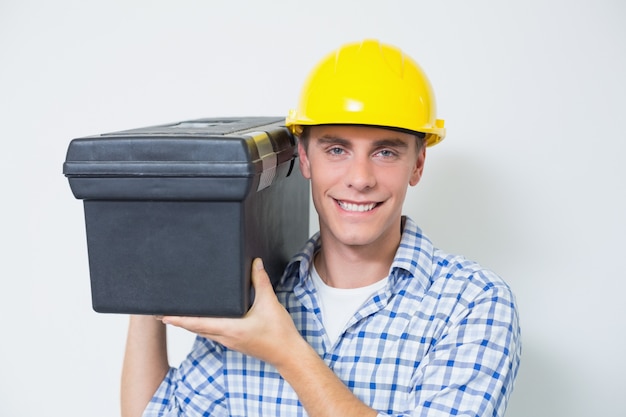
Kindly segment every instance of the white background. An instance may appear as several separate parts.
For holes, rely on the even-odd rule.
[[[626,7],[622,1],[356,1],[70,1],[3,0],[0,4],[1,237],[0,340],[0,416],[118,416],[119,379],[127,320],[125,316],[96,314],[91,307],[82,203],[74,199],[61,170],[69,140],[75,137],[202,117],[225,116],[283,115],[294,106],[304,77],[319,58],[342,43],[372,37],[400,46],[422,64],[432,81],[449,135],[443,143],[429,150],[424,180],[409,194],[406,209],[440,248],[469,256],[503,276],[513,288],[519,301],[524,342],[523,360],[508,417],[623,416],[626,366],[625,307],[625,154]],[[173,332],[172,362],[180,360],[192,341],[186,334]]]

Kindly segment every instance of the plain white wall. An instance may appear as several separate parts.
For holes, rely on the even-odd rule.
[[[199,117],[224,116],[283,115],[294,105],[307,70],[323,55],[344,42],[373,37],[400,46],[421,63],[431,78],[449,134],[445,142],[429,150],[424,179],[409,195],[406,208],[439,247],[471,257],[505,277],[518,296],[525,350],[508,417],[623,416],[626,364],[624,281],[625,187],[626,171],[621,161],[626,150],[623,128],[626,91],[626,6],[620,1],[451,1],[441,2],[409,1],[141,1],[3,0],[0,4],[0,98],[2,215],[0,219],[2,246],[0,305],[0,416],[117,416],[119,376],[126,330],[125,316],[96,314],[91,308],[82,204],[72,196],[61,169],[70,138]],[[172,332],[172,362],[182,358],[192,339],[184,333]]]

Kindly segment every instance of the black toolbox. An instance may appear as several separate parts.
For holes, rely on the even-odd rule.
[[[279,279],[289,258],[300,249],[308,237],[309,213],[309,186],[298,168],[296,140],[283,125],[283,118],[249,117],[201,119],[74,139],[70,143],[63,169],[75,197],[84,200],[84,206],[93,307],[96,312],[167,315],[222,316],[241,316],[248,310],[251,302],[250,274],[253,257],[261,257],[274,284]]]

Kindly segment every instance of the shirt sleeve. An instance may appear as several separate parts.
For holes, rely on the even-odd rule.
[[[495,284],[491,283],[481,289],[475,297],[460,300],[458,312],[451,318],[446,330],[436,342],[417,369],[414,384],[415,390],[412,395],[415,408],[410,415],[434,417],[455,415],[474,416],[503,416],[519,365],[521,353],[521,339],[518,316],[514,297],[507,285],[499,283]]]
[[[225,401],[226,396],[223,380],[222,351],[221,346],[202,337],[197,337],[191,352],[178,368],[171,368],[158,388],[144,412],[142,417],[169,417],[180,416],[190,417],[211,416],[224,417],[229,416]]]

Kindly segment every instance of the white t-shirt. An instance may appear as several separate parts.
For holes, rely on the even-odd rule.
[[[376,292],[386,286],[388,277],[367,286],[358,288],[350,289],[337,288],[329,286],[322,280],[313,263],[312,265],[310,275],[317,291],[320,305],[323,324],[333,346],[342,333],[347,323],[364,303]]]

